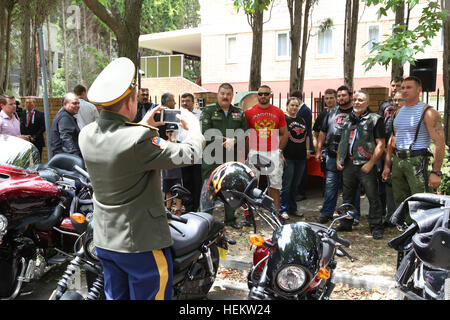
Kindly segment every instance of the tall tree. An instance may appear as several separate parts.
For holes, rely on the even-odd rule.
[[[18,0],[1,0],[0,3],[0,52],[4,54],[0,54],[0,92],[7,92],[9,85],[9,78],[11,65],[10,61],[11,49],[11,41],[12,21],[13,11],[16,4]]]
[[[396,25],[396,28],[402,29],[402,32],[395,32],[390,36],[378,43],[374,41],[371,52],[377,54],[363,62],[367,71],[377,64],[384,66],[386,70],[391,63],[397,63],[403,66],[407,61],[414,66],[416,59],[416,54],[424,51],[426,47],[431,45],[431,39],[437,36],[443,27],[444,37],[443,68],[445,99],[445,119],[444,123],[446,135],[446,143],[449,144],[450,128],[450,120],[448,115],[450,112],[450,106],[449,101],[450,97],[449,70],[450,72],[449,61],[449,41],[450,36],[449,25],[450,7],[449,0],[442,0],[438,1],[429,1],[425,2],[416,27],[410,30],[407,17],[404,25],[400,26]],[[379,6],[378,13],[378,19],[382,16],[387,16],[388,11],[394,11],[405,2],[408,8],[408,17],[410,11],[418,4],[418,0],[365,0],[369,6]]]
[[[400,26],[405,25],[405,1],[403,0],[396,9],[395,12],[395,26]],[[404,72],[403,65],[402,65],[398,62],[394,62],[392,63],[391,74],[391,79],[392,79],[397,76],[403,76]],[[392,32],[395,33],[403,32],[403,29],[399,27],[395,27]]]
[[[301,38],[302,23],[303,13],[303,0],[287,0],[287,4],[289,12],[290,22],[290,31],[291,51],[290,74],[290,84],[289,89],[291,93],[295,91],[299,90],[300,84],[299,65],[299,61]]]
[[[389,36],[380,42],[372,42],[372,46],[371,53],[375,53],[375,56],[370,57],[363,62],[367,70],[371,69],[374,65],[379,64],[388,68],[391,63],[398,63],[403,66],[407,62],[414,64],[416,60],[415,55],[420,52],[424,52],[425,48],[431,44],[431,39],[435,37],[442,28],[442,24],[446,17],[445,12],[441,10],[439,2],[435,1],[427,1],[422,9],[418,24],[414,29],[410,29],[408,25],[409,18],[407,17],[404,25],[396,25],[396,29],[401,29],[403,32],[394,32]],[[403,4],[406,4],[408,14],[418,4],[418,0],[365,0],[368,6],[379,6],[378,17],[387,16],[388,11],[396,12],[397,8]]]
[[[306,58],[306,53],[309,42],[310,32],[310,28],[309,21],[312,8],[317,2],[317,0],[287,0],[287,4],[289,12],[290,22],[291,59],[290,70],[290,92],[298,91],[303,92]]]
[[[343,60],[344,66],[344,84],[353,90],[354,70],[355,59],[356,45],[356,41],[358,21],[359,7],[359,0],[346,0],[345,18],[344,37],[344,56]]]
[[[272,0],[234,0],[235,8],[239,11],[242,7],[247,16],[247,20],[252,30],[253,37],[249,81],[249,91],[257,91],[261,84],[261,72],[262,50],[264,15],[264,11],[268,9]]]
[[[444,22],[443,27],[443,41],[444,45],[443,58],[443,75],[445,104],[444,119],[445,134],[446,140],[446,144],[450,146],[450,19],[448,15],[447,18]],[[450,0],[441,0],[441,6],[443,10],[450,14]]]
[[[140,33],[140,25],[143,0],[130,0],[116,1],[83,0],[87,7],[104,23],[114,32],[118,43],[118,52],[119,56],[127,57],[134,62],[137,67],[138,63],[138,41]]]

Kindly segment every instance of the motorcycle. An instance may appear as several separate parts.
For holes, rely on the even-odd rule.
[[[75,194],[83,198],[90,198],[91,191],[80,184],[81,177],[74,171],[70,169],[75,163],[84,166],[82,159],[74,156],[61,154],[54,157],[46,164],[39,164],[39,154],[35,146],[25,140],[11,136],[0,135],[0,147],[2,151],[0,155],[0,299],[4,300],[15,299],[18,295],[30,294],[33,290],[33,282],[40,278],[52,268],[65,262],[65,258],[61,253],[65,250],[71,250],[76,234],[68,219],[71,200]]]
[[[397,251],[397,268],[394,278],[397,290],[403,295],[404,299],[413,300],[450,300],[450,233],[449,229],[450,209],[450,196],[437,195],[426,193],[418,193],[407,198],[396,210],[392,215],[391,222],[397,225],[402,234],[389,242],[389,246]],[[406,224],[405,218],[408,211],[412,221],[410,225]]]
[[[229,244],[235,244],[234,240],[224,237],[224,224],[218,221],[209,213],[199,212],[189,212],[181,216],[177,216],[166,210],[172,237],[174,244],[170,247],[173,261],[173,299],[181,300],[188,299],[203,299],[209,291],[215,280],[219,264],[219,258],[226,253]],[[57,287],[50,297],[49,300],[94,300],[105,299],[103,291],[103,276],[101,264],[97,257],[93,240],[93,223],[90,217],[82,223],[74,222],[80,232],[81,246],[69,264],[62,278],[58,283]],[[75,277],[80,274],[77,270],[86,267],[88,294],[84,296],[70,285]],[[191,192],[179,185],[175,185],[169,191],[173,196],[165,201],[175,198],[189,199]]]
[[[353,219],[352,215],[357,213],[353,206],[347,204],[342,216],[335,219],[329,227],[316,223],[308,223],[300,222],[293,224],[288,224],[280,219],[272,198],[267,195],[267,187],[264,192],[257,188],[257,179],[253,171],[244,164],[236,162],[229,162],[217,167],[203,187],[201,209],[214,208],[214,201],[219,200],[236,209],[245,204],[254,228],[249,237],[250,242],[257,247],[253,257],[253,265],[248,276],[249,300],[290,299],[294,300],[329,299],[335,285],[333,281],[336,265],[335,256],[347,256],[351,261],[355,261],[341,246],[350,247],[350,242],[339,237],[336,230],[332,228],[336,222],[345,219]],[[272,240],[267,240],[257,233],[255,213],[273,229]]]

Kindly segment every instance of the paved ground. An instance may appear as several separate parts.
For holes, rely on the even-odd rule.
[[[337,283],[342,283],[354,288],[359,288],[369,290],[377,289],[387,293],[392,297],[396,298],[400,298],[394,289],[395,284],[392,277],[385,277],[373,275],[356,275],[340,272],[336,272],[335,277]],[[215,300],[240,300],[245,299],[248,293],[247,285],[245,281],[238,283],[224,279],[217,279],[208,295],[208,299]],[[58,270],[45,277],[34,286],[37,288],[33,294],[19,297],[20,300],[47,300],[56,286],[59,276],[64,270]],[[299,211],[304,210],[310,210],[317,211],[322,205],[323,199],[321,195],[322,188],[320,184],[320,180],[314,182],[313,187],[308,192],[306,200],[299,202]],[[249,258],[243,259],[242,257],[228,256],[226,260],[221,260],[221,265],[226,268],[229,268],[248,271],[251,266],[251,262]],[[361,211],[363,215],[368,212],[368,200],[362,197],[361,202]],[[81,285],[81,292],[86,292],[86,286],[84,282]],[[342,202],[340,199],[338,205]]]

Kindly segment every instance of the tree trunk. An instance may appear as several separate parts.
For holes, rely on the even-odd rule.
[[[24,0],[20,2],[22,10],[22,28],[21,32],[22,48],[21,68],[20,77],[20,89],[19,91],[21,96],[31,95],[30,91],[31,87],[31,71],[32,73],[31,65],[30,43],[31,33],[31,15],[29,7],[28,8],[27,4]]]
[[[443,77],[445,97],[444,120],[444,128],[445,132],[446,144],[450,146],[450,19],[448,16],[444,23],[443,28],[444,45],[443,58]],[[450,0],[441,0],[441,7],[446,10],[450,13]]]
[[[298,90],[303,93],[304,81],[305,71],[306,57],[306,53],[308,45],[309,39],[309,16],[312,4],[312,0],[306,0],[305,5],[304,22],[303,29],[302,44],[300,61],[299,78],[299,83]]]
[[[303,4],[301,0],[287,0],[290,18],[290,31],[291,51],[290,74],[290,93],[299,90],[299,71],[298,73],[299,65],[300,48],[301,38],[302,14]]]
[[[48,64],[49,84],[49,97],[53,97],[53,85],[52,81],[53,73],[53,64],[51,42],[51,36],[50,38],[51,33],[49,17],[46,22],[47,32],[47,43],[48,51],[47,49],[48,57]]]
[[[249,86],[249,91],[257,91],[261,84],[261,72],[262,50],[263,26],[263,17],[264,11],[256,10],[253,14],[253,19],[252,30],[253,34],[252,49],[250,69]]]
[[[359,0],[346,0],[345,21],[344,46],[344,84],[353,90],[354,70],[356,42],[357,29],[359,8]]]
[[[395,25],[404,25],[405,21],[405,14],[404,16],[405,10],[405,3],[403,0],[403,5],[398,7],[397,8],[395,14]],[[391,75],[391,79],[392,79],[397,76],[403,76],[404,72],[404,70],[403,66],[399,63],[393,62],[392,64]],[[394,29],[393,32],[394,33],[404,32],[404,29]]]
[[[13,1],[9,1],[7,8],[6,36],[5,57],[5,70],[4,77],[3,88],[5,92],[9,89],[10,84],[9,77],[10,77],[11,61],[10,56],[11,58],[11,44],[10,42],[12,26],[12,20],[13,10],[16,3],[16,1],[14,0]]]
[[[68,92],[69,74],[69,64],[67,52],[67,45],[66,24],[66,11],[65,0],[61,0],[62,8],[62,20],[63,38],[64,46],[63,44],[64,50],[63,48],[64,62],[65,83],[65,92]]]
[[[122,16],[109,12],[98,0],[83,0],[87,7],[101,20],[113,31],[118,42],[118,52],[119,56],[127,57],[135,63],[136,67],[138,64],[138,41],[140,33],[140,25],[142,6],[143,0],[124,0],[124,12]]]
[[[6,32],[7,28],[6,15],[6,5],[5,0],[0,0],[0,52],[5,52],[5,48],[7,43],[6,40]],[[5,56],[2,54],[0,54],[0,93],[4,93],[5,92],[4,81],[5,80],[3,76],[5,68]]]

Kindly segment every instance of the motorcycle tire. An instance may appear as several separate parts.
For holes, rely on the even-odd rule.
[[[19,267],[13,268],[13,267],[12,263],[8,262],[9,261],[0,260],[0,299],[8,298],[12,295],[13,291],[17,284],[17,280],[15,280]]]
[[[68,290],[70,291],[66,291],[61,297],[60,300],[84,300],[83,296],[77,292],[76,291]]]
[[[211,245],[210,248],[211,253],[211,257],[213,264],[214,273],[213,278],[215,279],[216,277],[219,265],[219,253],[218,249],[216,245]],[[201,293],[206,297],[213,284],[213,282],[212,282],[205,285],[200,288]]]

